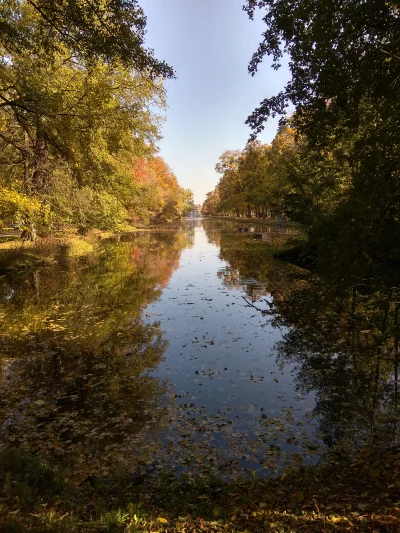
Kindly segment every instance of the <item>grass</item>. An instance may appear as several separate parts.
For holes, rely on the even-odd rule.
[[[31,270],[41,266],[45,266],[53,264],[66,257],[72,258],[76,258],[88,255],[96,250],[100,242],[106,239],[111,240],[117,237],[115,233],[108,231],[103,231],[94,229],[87,231],[81,236],[75,227],[65,227],[60,230],[51,234],[37,238],[34,242],[20,240],[18,235],[14,232],[9,231],[5,233],[14,233],[14,239],[0,242],[0,274],[4,272],[22,270]],[[141,231],[159,230],[160,228],[151,227],[139,229],[132,226],[125,225],[120,227],[118,235],[122,232],[130,233]],[[167,225],[166,230],[170,230]]]
[[[215,479],[177,478],[165,471],[145,479],[142,485],[137,485],[130,477],[99,479],[93,478],[78,486],[74,485],[72,476],[67,480],[57,466],[19,450],[10,450],[0,453],[0,530],[5,533],[19,533],[27,531],[38,533],[140,532],[149,533],[175,532],[188,533],[201,531],[205,533],[258,533],[265,532],[284,533],[345,532],[394,533],[400,531],[400,450],[393,449],[379,452],[364,449],[355,458],[344,454],[333,453],[317,466],[301,467],[290,471],[276,479],[262,480],[239,480],[229,484]]]
[[[78,235],[75,229],[69,229],[55,234],[44,237],[38,237],[34,242],[17,239],[4,242],[0,242],[0,272],[4,272],[25,269],[31,269],[55,263],[65,257],[76,258],[84,256],[93,252],[100,241],[111,236],[111,232],[90,231],[85,236]]]

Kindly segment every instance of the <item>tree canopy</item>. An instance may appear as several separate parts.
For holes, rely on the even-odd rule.
[[[117,61],[138,71],[148,70],[154,76],[173,77],[174,73],[172,68],[164,62],[156,59],[151,49],[147,49],[144,44],[146,29],[146,17],[137,0],[104,0],[97,2],[90,0],[26,0],[19,2],[12,0],[4,0],[0,8],[0,32],[2,36],[2,45],[8,53],[13,54],[16,50],[35,54],[46,53],[48,61],[52,60],[53,54],[65,46],[82,61],[101,60],[113,64]]]
[[[397,2],[374,0],[368,2],[353,0],[344,3],[338,0],[317,2],[310,0],[299,2],[288,2],[284,0],[247,0],[244,9],[252,19],[257,9],[261,9],[266,28],[262,36],[262,40],[249,65],[249,71],[253,76],[266,55],[272,58],[272,66],[277,69],[284,54],[289,57],[291,77],[284,90],[272,97],[264,99],[246,122],[258,133],[269,116],[285,115],[289,104],[294,105],[296,110],[296,125],[306,129],[314,127],[313,133],[321,135],[324,126],[331,127],[332,123],[339,123],[345,114],[350,124],[358,123],[360,106],[379,101],[394,102],[399,89],[397,81],[400,75],[400,58],[398,52],[400,41],[400,15]]]
[[[165,92],[163,80],[174,76],[172,68],[156,58],[144,44],[146,17],[137,0],[107,0],[100,2],[85,0],[58,1],[24,0],[20,2],[6,0],[0,7],[0,184],[0,211],[3,223],[36,224],[52,220],[111,229],[126,222],[173,219],[182,215],[191,203],[191,192],[183,190],[167,166],[156,154],[165,105]],[[143,181],[138,164],[139,160],[146,162],[147,167],[160,167],[151,179]],[[52,217],[42,217],[43,212],[50,212]]]
[[[398,53],[400,34],[400,13],[396,2],[324,1],[247,0],[244,9],[252,19],[257,9],[261,10],[265,27],[260,44],[249,65],[249,72],[254,76],[261,62],[269,56],[274,68],[279,69],[282,58],[288,58],[291,78],[282,91],[263,100],[246,121],[253,130],[252,143],[270,117],[281,116],[281,127],[260,170],[265,177],[254,184],[255,172],[235,173],[236,178],[240,177],[240,201],[247,203],[248,215],[257,214],[257,203],[275,203],[283,213],[304,226],[308,245],[320,259],[340,254],[349,264],[364,256],[366,263],[375,260],[399,264],[400,250],[396,236],[400,234],[400,83],[400,57]],[[213,213],[243,214],[242,204],[227,189],[226,184],[233,186],[232,176],[226,170],[218,186],[220,199]],[[248,146],[242,154],[241,172],[251,162]],[[230,199],[232,208],[226,209],[226,197]],[[274,149],[279,143],[279,135],[282,141],[280,149]]]

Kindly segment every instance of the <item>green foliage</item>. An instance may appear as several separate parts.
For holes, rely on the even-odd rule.
[[[24,194],[11,189],[4,188],[0,188],[0,221],[6,221],[14,224],[21,228],[31,223],[41,226],[44,226],[50,222],[51,216],[49,207],[35,198],[29,197]]]
[[[30,511],[46,499],[58,493],[62,486],[63,481],[63,477],[59,469],[52,465],[42,457],[28,453],[22,449],[17,448],[15,449],[7,449],[0,454],[0,482],[9,497],[16,499],[24,510]]]
[[[118,229],[120,223],[128,217],[127,212],[123,205],[117,197],[105,191],[96,191],[87,186],[77,190],[66,206],[68,210],[62,218],[71,222],[77,223],[82,227],[89,229],[96,228],[103,230],[114,230]]]
[[[260,44],[249,65],[250,74],[255,74],[261,61],[268,55],[277,69],[284,53],[289,55],[291,78],[281,93],[265,99],[247,120],[255,135],[263,129],[266,120],[277,115],[284,116],[289,106],[296,107],[291,122],[297,133],[296,147],[288,168],[289,193],[285,201],[285,207],[292,217],[306,225],[310,243],[319,258],[329,257],[343,250],[347,260],[352,264],[359,255],[367,262],[377,258],[381,261],[400,264],[400,248],[396,236],[400,234],[400,144],[400,86],[398,82],[400,70],[399,46],[400,22],[398,5],[394,2],[352,2],[342,3],[323,1],[288,2],[284,0],[247,0],[244,8],[252,19],[256,10],[261,9],[266,27]]]
[[[214,215],[218,213],[220,204],[219,186],[216,186],[214,190],[206,194],[206,199],[202,206],[202,213],[205,215]]]
[[[261,9],[266,27],[260,44],[249,65],[249,72],[255,76],[259,65],[266,56],[271,57],[274,68],[280,68],[279,63],[285,53],[289,55],[291,78],[282,92],[262,101],[260,107],[247,119],[250,126],[257,132],[263,128],[263,124],[270,116],[284,115],[289,104],[296,106],[296,126],[319,140],[330,133],[332,125],[340,124],[344,118],[348,126],[356,128],[359,123],[359,113],[364,104],[386,106],[398,101],[398,80],[400,61],[398,53],[399,43],[399,11],[395,2],[362,2],[352,1],[344,4],[328,1],[314,2],[310,0],[289,3],[284,0],[247,0],[244,9],[252,19],[256,10]]]
[[[166,64],[155,59],[151,51],[143,48],[146,19],[136,0],[94,3],[82,0],[64,3],[34,1],[15,2],[6,0],[0,8],[0,23],[3,30],[0,47],[0,187],[36,200],[47,207],[58,220],[107,229],[115,229],[129,217],[150,220],[152,205],[141,205],[140,185],[132,171],[135,158],[150,159],[155,155],[165,101],[163,78],[172,76],[173,72]],[[155,211],[161,212],[162,206],[156,205]],[[0,213],[4,220],[5,209]]]
[[[272,145],[264,145],[255,141],[247,144],[243,151],[225,151],[215,168],[222,176],[215,190],[208,195],[202,211],[206,214],[225,214],[229,215],[265,218],[282,212],[284,208],[283,201],[283,196],[286,185],[286,169],[285,165],[288,154],[288,145],[292,142],[291,129],[284,130],[278,133]],[[285,145],[286,150],[281,147]]]
[[[191,190],[185,190],[181,188],[178,188],[169,197],[165,202],[160,213],[156,216],[155,221],[164,222],[170,222],[188,214],[194,207],[193,194]]]
[[[173,77],[173,70],[166,63],[155,58],[152,51],[145,48],[144,43],[146,29],[146,17],[137,0],[106,0],[94,3],[87,0],[74,0],[67,2],[61,2],[54,0],[40,0],[16,2],[12,0],[6,0],[1,3],[0,20],[3,44],[10,53],[17,49],[34,55],[43,49],[49,58],[63,46],[69,47],[74,54],[87,62],[100,59],[109,63],[121,62],[130,68],[140,71],[149,70],[153,76]]]
[[[377,260],[395,265],[400,263],[400,244],[393,236],[400,234],[400,191],[397,161],[400,161],[400,150],[394,134],[397,130],[400,114],[382,119],[379,109],[364,104],[357,129],[346,127],[344,123],[332,127],[330,138],[318,146],[310,136],[294,128],[296,116],[280,127],[276,136],[270,147],[250,143],[243,152],[224,153],[217,168],[224,173],[214,192],[210,194],[203,207],[204,212],[212,214],[233,214],[237,216],[263,216],[283,213],[292,220],[303,225],[306,238],[306,254],[311,252],[321,265],[324,261],[327,265],[339,254],[350,264],[358,263],[361,256],[366,263]]]

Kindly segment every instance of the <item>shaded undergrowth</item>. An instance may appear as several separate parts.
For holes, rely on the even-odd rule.
[[[139,476],[135,474],[116,478],[89,478],[77,487],[72,476],[66,477],[58,466],[17,449],[2,451],[0,458],[0,530],[5,533],[34,532],[64,533],[81,532],[174,532],[263,532],[268,531],[281,533],[300,532],[398,532],[400,527],[400,448],[383,451],[361,450],[356,458],[340,452],[332,453],[318,466],[301,467],[287,472],[278,478],[266,480],[238,480],[233,483],[226,483],[210,478],[177,477],[166,471]]]

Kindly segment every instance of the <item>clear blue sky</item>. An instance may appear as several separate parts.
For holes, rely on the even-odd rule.
[[[260,18],[252,23],[242,10],[243,0],[140,0],[148,19],[147,46],[154,49],[156,57],[167,61],[176,71],[177,79],[167,82],[168,107],[167,120],[163,128],[163,138],[160,143],[161,155],[174,172],[182,186],[193,190],[196,203],[203,203],[206,193],[214,188],[220,178],[214,169],[220,155],[227,149],[243,149],[251,131],[245,124],[246,118],[264,97],[272,95],[282,89],[288,78],[288,65],[274,72],[268,59],[254,78],[248,74],[247,65],[260,40],[261,33],[265,27]],[[277,130],[277,121],[271,121],[259,138],[263,142],[271,142]]]

